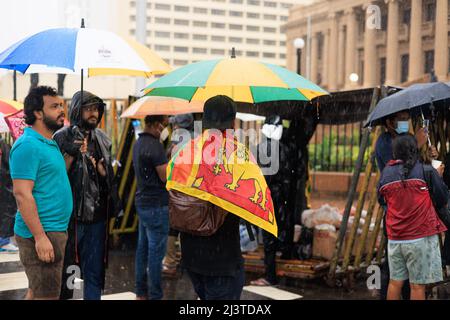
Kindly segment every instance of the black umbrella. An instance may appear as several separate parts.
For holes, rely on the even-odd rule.
[[[444,102],[448,102],[450,98],[450,85],[440,82],[415,84],[401,91],[387,97],[379,101],[375,108],[369,116],[365,126],[375,126],[381,124],[383,120],[388,116],[396,113],[400,111],[410,111],[411,115],[423,113],[428,114],[430,110],[430,105],[437,105]]]

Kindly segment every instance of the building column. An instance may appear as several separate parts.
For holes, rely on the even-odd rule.
[[[422,77],[424,72],[424,68],[422,48],[422,0],[412,0],[411,3],[411,20],[409,51],[409,70],[408,81],[416,80]]]
[[[342,21],[340,25],[339,24],[338,45],[338,66],[337,70],[338,78],[337,77],[338,88],[343,88],[343,87],[345,83],[345,56],[346,52],[345,45],[345,26]]]
[[[372,17],[372,13],[367,11],[367,7],[363,7],[366,12],[366,19],[364,41],[364,87],[373,87],[377,86],[376,75],[377,75],[376,68],[377,64],[376,45],[376,30],[373,26],[368,26],[367,20],[368,22]]]
[[[329,39],[330,37],[329,33],[329,29],[326,29],[323,33],[323,41],[324,41],[323,45],[322,60],[323,58],[322,65],[322,72],[321,76],[322,80],[321,86],[327,86],[328,89],[329,87],[328,77],[329,71]]]
[[[388,15],[387,38],[387,49],[386,70],[386,85],[395,85],[399,83],[398,63],[399,57],[399,45],[398,41],[399,23],[399,7],[398,0],[386,0],[386,3],[388,3]]]
[[[311,43],[311,58],[310,56],[311,62],[311,70],[310,79],[313,83],[317,83],[318,67],[318,36],[317,32],[312,34]]]
[[[437,0],[436,5],[436,17],[435,40],[435,51],[434,55],[435,67],[435,73],[439,81],[446,81],[448,73],[448,7],[448,0]]]
[[[346,11],[347,23],[346,48],[345,74],[345,87],[349,88],[353,85],[349,78],[352,73],[356,73],[356,52],[357,24],[356,15],[353,8]]]
[[[330,27],[329,49],[328,52],[329,56],[328,67],[328,91],[332,92],[333,91],[337,90],[337,62],[337,58],[338,38],[338,23],[336,13],[332,13],[329,15]]]

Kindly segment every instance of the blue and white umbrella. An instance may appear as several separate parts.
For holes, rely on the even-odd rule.
[[[147,72],[152,72],[141,56],[131,47],[127,41],[112,32],[81,27],[82,28],[59,28],[43,31],[28,37],[14,44],[0,54],[0,68],[15,70],[22,73],[46,73],[83,74],[82,70],[88,72],[93,69],[124,69]]]

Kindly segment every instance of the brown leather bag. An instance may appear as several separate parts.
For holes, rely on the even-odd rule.
[[[225,210],[209,202],[196,198],[175,190],[169,190],[169,219],[171,228],[194,235],[201,236],[209,236],[213,234],[221,227],[228,212]]]

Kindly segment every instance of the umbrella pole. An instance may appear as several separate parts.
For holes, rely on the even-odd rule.
[[[81,69],[81,86],[80,99],[81,107],[83,104],[83,89],[84,73],[83,75],[84,71],[85,70]]]
[[[13,100],[17,101],[17,72],[18,71],[14,70],[13,75]]]

